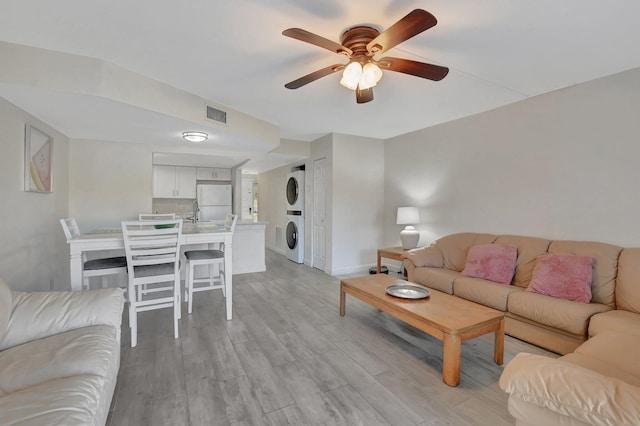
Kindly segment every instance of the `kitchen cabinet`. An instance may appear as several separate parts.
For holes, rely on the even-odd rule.
[[[181,198],[196,199],[196,168],[192,167],[169,166],[159,165],[153,166],[153,198]]]
[[[231,169],[225,168],[202,168],[198,167],[196,173],[197,180],[203,180],[226,181],[231,181]]]

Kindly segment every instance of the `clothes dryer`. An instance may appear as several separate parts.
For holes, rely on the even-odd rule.
[[[300,211],[303,216],[304,204],[304,178],[305,170],[297,170],[288,174],[287,179],[286,188],[287,210]]]
[[[304,263],[304,219],[299,211],[287,211],[287,224],[285,228],[285,239],[287,247],[287,258],[297,263]]]

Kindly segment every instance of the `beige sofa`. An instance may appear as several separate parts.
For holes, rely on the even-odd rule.
[[[509,410],[519,426],[548,425],[640,425],[640,364],[636,361],[640,350],[640,249],[619,247],[596,242],[552,241],[539,238],[466,233],[446,236],[430,246],[414,250],[406,254],[405,266],[410,280],[505,312],[507,333],[521,339],[565,355],[557,359],[531,354],[518,354],[507,364],[499,384],[509,395]],[[594,258],[591,303],[576,302],[524,291],[528,285],[538,256],[545,253],[586,255]],[[518,252],[515,275],[510,286],[479,279],[462,275],[468,250],[476,244],[516,245]]]
[[[122,289],[108,289],[84,292],[36,292],[32,293],[13,291],[0,279],[0,425],[105,425],[115,386],[120,359],[120,329],[124,299]]]

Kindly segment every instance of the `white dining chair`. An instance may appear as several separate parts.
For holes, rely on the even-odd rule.
[[[182,219],[159,221],[125,221],[121,223],[126,255],[128,274],[128,286],[129,320],[131,331],[131,347],[135,347],[137,343],[137,316],[138,312],[167,308],[173,308],[174,326],[174,338],[179,338],[178,321],[181,317],[180,294],[180,241],[183,223]],[[144,291],[135,291],[143,286],[147,286]]]
[[[176,217],[175,213],[153,213],[145,214],[147,213],[142,213],[138,215],[138,220],[140,221],[163,220],[174,220]]]
[[[86,253],[82,253],[82,266],[83,290],[90,290],[90,278],[95,277],[101,277],[101,284],[102,288],[108,287],[108,276],[126,273],[126,256],[109,257],[87,260]],[[75,218],[59,219],[64,233],[68,242],[75,237],[80,236],[80,231]]]
[[[224,246],[222,242],[219,249],[197,250],[193,250],[185,251],[185,257],[187,261],[185,283],[185,298],[188,303],[188,313],[192,314],[193,293],[217,289],[222,289],[224,295],[226,298],[225,287],[224,260],[225,255]],[[194,268],[199,265],[209,265],[209,273],[208,277],[195,279],[194,274]],[[233,233],[235,229],[238,216],[230,213],[226,218],[224,228]],[[219,272],[214,275],[214,265]],[[199,283],[207,283],[204,285],[195,285]]]

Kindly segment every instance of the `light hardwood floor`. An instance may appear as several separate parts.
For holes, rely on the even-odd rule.
[[[183,310],[179,340],[173,340],[172,310],[153,311],[139,314],[138,347],[130,348],[128,319],[123,320],[121,365],[108,425],[393,425],[513,425],[513,420],[508,413],[506,395],[499,389],[498,382],[503,367],[493,363],[493,334],[465,342],[462,349],[461,385],[453,389],[442,382],[442,342],[425,334],[348,295],[345,317],[339,317],[339,279],[303,265],[298,265],[267,249],[267,272],[234,276],[234,315],[232,321],[225,321],[224,299],[220,290],[195,294],[193,315]],[[516,353],[524,351],[555,356],[541,349],[507,336],[505,342],[505,366]]]

